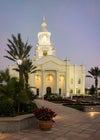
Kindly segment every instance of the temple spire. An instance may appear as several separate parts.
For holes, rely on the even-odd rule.
[[[43,22],[45,22],[45,17],[43,13]]]
[[[46,26],[48,25],[45,23],[45,17],[43,13],[43,23],[41,24],[42,30],[42,32],[47,32]]]

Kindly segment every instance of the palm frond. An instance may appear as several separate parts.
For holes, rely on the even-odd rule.
[[[5,57],[15,62],[15,59],[12,58],[8,56],[3,56]]]
[[[13,68],[13,70],[16,70],[17,72],[21,71],[17,68]]]
[[[94,77],[90,75],[86,75],[86,77],[88,77],[92,78]]]

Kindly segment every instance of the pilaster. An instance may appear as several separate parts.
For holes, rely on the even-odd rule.
[[[59,73],[60,72],[56,71],[56,76],[55,80],[56,86],[56,93],[59,94]]]
[[[69,97],[69,80],[70,82],[69,75],[69,66],[67,66],[67,68],[65,76],[65,96],[68,97]]]
[[[45,82],[46,82],[45,75],[45,71],[43,71],[42,74],[42,98],[44,98],[45,93],[46,95],[46,91]]]

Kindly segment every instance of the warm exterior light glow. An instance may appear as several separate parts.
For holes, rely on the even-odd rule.
[[[93,117],[97,115],[100,115],[100,112],[89,112],[88,114],[91,116],[89,117]]]
[[[52,77],[49,73],[48,77],[48,81],[49,81],[53,78]]]
[[[36,75],[36,80],[39,80],[40,78],[40,76],[38,75]]]
[[[94,112],[90,112],[90,116],[93,117],[95,115]]]
[[[59,78],[59,81],[63,81],[64,80],[64,76],[62,74]]]
[[[89,109],[94,110],[94,108],[92,107]]]
[[[22,65],[22,60],[21,59],[17,59],[17,63],[18,65]]]

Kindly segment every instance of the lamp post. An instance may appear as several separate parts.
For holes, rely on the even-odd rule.
[[[22,59],[17,59],[17,63],[19,68],[19,79],[23,78],[23,68],[22,61],[23,63]]]

